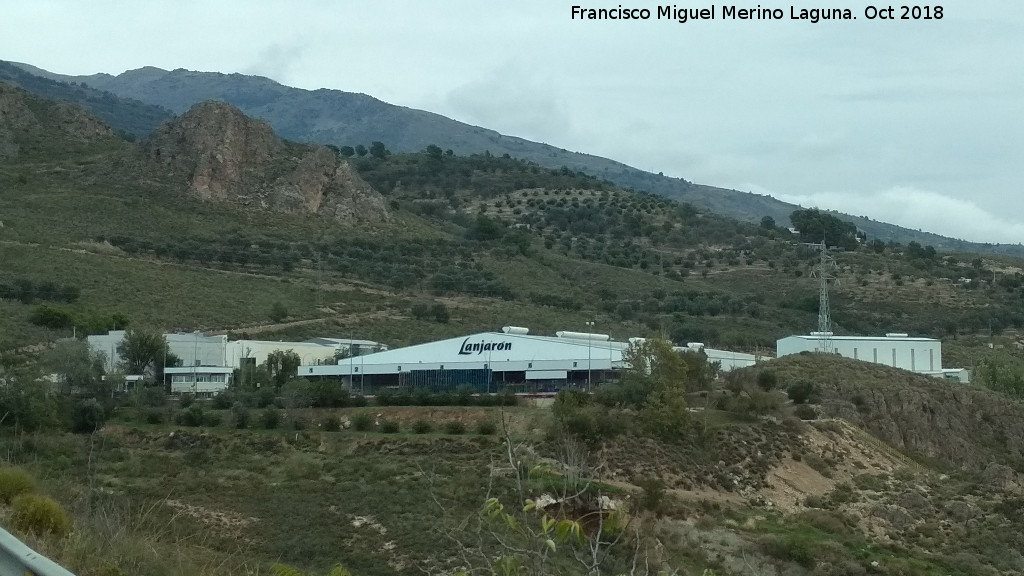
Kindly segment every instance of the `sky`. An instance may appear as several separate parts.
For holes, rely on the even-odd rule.
[[[390,103],[437,112],[451,118],[566,149],[607,157],[642,169],[709,185],[767,194],[804,206],[826,208],[973,241],[1024,243],[1024,3],[1007,0],[960,0],[943,7],[942,19],[900,20],[900,5],[893,5],[895,20],[868,19],[873,4],[827,0],[797,6],[769,0],[747,6],[782,10],[783,19],[736,20],[723,17],[723,4],[715,4],[715,20],[657,20],[657,3],[541,0],[494,1],[339,0],[247,1],[0,0],[0,59],[19,61],[62,74],[118,73],[145,66],[264,75],[289,86],[367,93]],[[571,7],[649,9],[650,20],[573,20]],[[803,8],[848,8],[855,20],[792,20]],[[713,4],[693,3],[662,5],[705,9]]]

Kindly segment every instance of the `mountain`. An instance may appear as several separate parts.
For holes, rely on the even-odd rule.
[[[119,97],[112,93],[84,86],[80,83],[69,82],[39,69],[20,64],[16,65],[5,61],[0,61],[0,81],[20,87],[43,98],[68,101],[73,102],[91,111],[96,116],[115,129],[136,138],[144,138],[157,127],[175,116],[171,112],[161,107],[126,98]]]
[[[86,86],[135,101],[141,101],[180,114],[202,100],[220,100],[230,103],[249,115],[266,120],[282,136],[292,140],[340,146],[380,141],[396,152],[419,152],[431,144],[465,155],[487,151],[498,156],[505,154],[551,168],[565,167],[611,181],[620,186],[654,193],[743,221],[756,222],[768,215],[780,224],[788,224],[790,215],[798,206],[763,195],[708,186],[646,172],[612,160],[500,134],[495,131],[459,122],[430,112],[392,105],[366,95],[326,89],[309,90],[287,87],[265,77],[146,67],[116,75],[62,76],[23,64],[9,64],[51,80]],[[942,250],[993,253],[1024,257],[1024,246],[974,243],[839,213],[833,213],[863,229],[870,237],[906,244],[913,241]]]

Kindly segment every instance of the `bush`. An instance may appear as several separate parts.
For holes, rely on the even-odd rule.
[[[348,404],[353,407],[364,407],[368,405],[368,400],[365,396],[361,395],[353,395],[348,399]]]
[[[193,405],[186,409],[179,412],[178,413],[175,418],[175,423],[182,426],[198,427],[203,425],[204,421],[204,414],[202,408],[197,405]]]
[[[100,429],[104,425],[106,418],[105,411],[98,401],[94,399],[87,399],[78,402],[75,406],[72,419],[72,431],[75,433],[92,433]]]
[[[380,431],[384,433],[391,434],[399,432],[400,427],[398,421],[383,421],[380,426]]]
[[[57,502],[48,497],[36,494],[22,494],[13,499],[11,520],[14,526],[21,530],[36,534],[44,534],[49,533],[62,538],[69,532],[71,525],[69,517]]]
[[[386,390],[379,390],[375,397],[375,404],[378,406],[390,406],[395,404],[397,393],[391,390],[384,389]]]
[[[368,431],[372,429],[374,425],[374,421],[370,414],[364,412],[354,416],[352,421],[353,427],[356,431]]]
[[[212,400],[211,407],[216,410],[225,410],[231,408],[234,403],[234,398],[232,393],[225,390],[215,395]]]
[[[203,421],[203,425],[211,427],[215,427],[219,426],[222,422],[222,414],[215,412],[204,413]]]
[[[5,467],[0,469],[0,499],[3,503],[8,504],[16,497],[22,494],[30,493],[34,491],[34,480],[28,472],[20,468],[14,467]]]
[[[449,421],[444,424],[444,429],[445,433],[453,435],[460,435],[465,433],[466,429],[465,424],[460,421]]]
[[[412,429],[414,433],[419,434],[425,434],[429,433],[433,430],[433,426],[429,421],[423,420],[418,420],[414,422]]]
[[[182,393],[179,398],[179,405],[181,409],[186,409],[193,405],[195,398],[192,394],[188,393]]]
[[[811,402],[817,397],[817,386],[811,382],[803,380],[789,386],[787,390],[787,394],[794,404],[802,404]]]
[[[817,420],[818,415],[815,409],[805,404],[801,404],[794,410],[794,415],[802,420]]]
[[[816,454],[811,453],[806,455],[803,460],[810,467],[815,470],[823,476],[827,478],[832,478],[833,471],[826,461]]]
[[[305,430],[307,426],[307,423],[305,419],[298,417],[294,417],[291,421],[290,426],[293,430],[300,431]]]
[[[260,415],[260,424],[263,429],[274,429],[278,427],[281,419],[280,413],[275,407],[266,407]]]
[[[249,409],[241,402],[235,402],[231,409],[235,428],[240,429],[244,429],[248,427],[250,419]]]
[[[340,431],[341,427],[341,422],[339,418],[335,415],[331,415],[321,421],[321,427],[324,431],[331,432],[335,432]]]
[[[810,538],[796,535],[778,536],[772,536],[764,537],[760,542],[763,553],[780,560],[794,562],[809,569],[814,563],[814,544]]]
[[[494,435],[497,430],[496,424],[491,421],[482,421],[477,424],[476,430],[479,435]]]
[[[649,510],[655,512],[660,512],[666,491],[664,482],[658,478],[646,478],[640,481],[640,486],[642,490],[639,503],[642,509]]]
[[[153,409],[145,411],[144,415],[144,419],[145,423],[153,425],[162,424],[164,420],[164,416],[162,411]]]
[[[768,392],[776,388],[777,384],[777,376],[774,370],[764,370],[759,372],[757,378],[757,385],[766,392]]]

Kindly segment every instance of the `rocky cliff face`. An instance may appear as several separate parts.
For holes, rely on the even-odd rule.
[[[267,123],[249,118],[232,106],[217,102],[205,102],[195,106],[181,117],[160,127],[145,144],[146,153],[151,160],[181,178],[191,193],[206,201],[228,202],[291,213],[311,213],[324,214],[345,222],[376,222],[389,219],[383,197],[362,180],[351,166],[326,147],[301,145],[284,141],[277,137]]]

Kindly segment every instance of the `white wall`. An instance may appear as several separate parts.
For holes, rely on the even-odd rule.
[[[276,351],[293,351],[299,355],[302,365],[314,365],[326,362],[332,362],[336,351],[336,347],[307,342],[287,342],[244,340],[228,342],[225,365],[235,368],[239,368],[241,358],[254,358],[257,365],[264,363],[269,355]]]
[[[916,372],[929,372],[941,370],[941,342],[937,340],[917,338],[840,338],[832,337],[831,344],[833,351],[844,357],[866,361]],[[817,338],[792,336],[777,341],[777,355],[780,357],[805,351],[821,351],[821,340]]]

